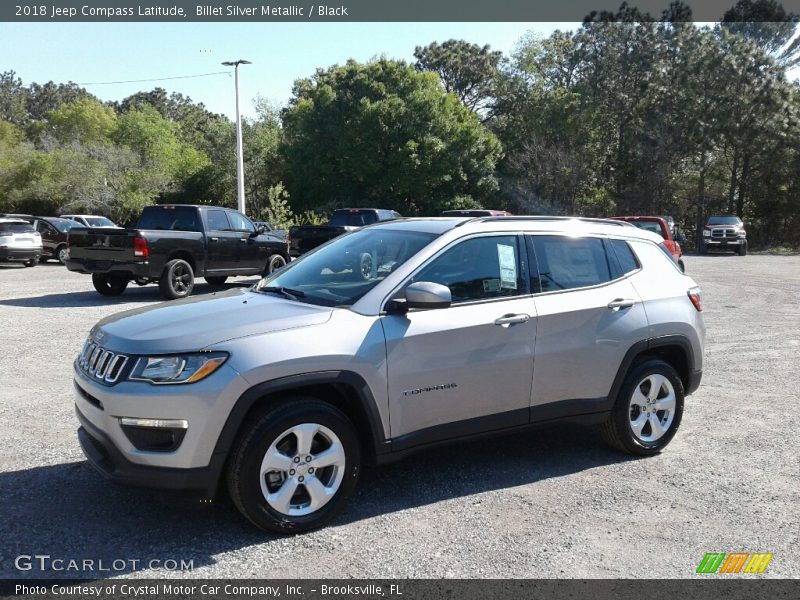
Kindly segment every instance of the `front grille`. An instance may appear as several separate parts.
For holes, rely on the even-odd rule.
[[[89,339],[85,343],[81,352],[78,358],[78,365],[81,371],[90,377],[98,381],[109,384],[115,383],[120,377],[129,359],[126,355],[116,353],[102,347]]]
[[[712,229],[712,238],[725,239],[732,239],[737,237],[735,229],[726,229],[721,228],[717,229]]]

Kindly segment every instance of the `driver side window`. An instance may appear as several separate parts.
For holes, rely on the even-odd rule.
[[[465,302],[515,296],[524,293],[517,237],[513,235],[506,236],[489,236],[472,238],[459,243],[447,250],[421,270],[414,278],[415,281],[429,281],[447,286],[451,291],[453,303]]]

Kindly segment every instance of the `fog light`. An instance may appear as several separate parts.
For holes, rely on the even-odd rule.
[[[174,419],[149,419],[121,418],[120,422],[122,430],[130,442],[137,450],[155,452],[170,452],[176,450],[180,445],[185,436],[189,421]]]

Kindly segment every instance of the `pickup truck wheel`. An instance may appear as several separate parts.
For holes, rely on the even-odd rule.
[[[56,256],[58,260],[61,264],[65,264],[66,261],[69,257],[69,250],[67,246],[63,245],[58,247],[56,252]]]
[[[220,286],[224,284],[228,277],[226,276],[206,276],[205,278],[206,282],[213,286]]]
[[[265,277],[286,265],[286,260],[283,256],[278,254],[274,254],[269,257],[264,273]]]
[[[263,530],[285,534],[305,532],[322,526],[332,519],[344,508],[356,485],[360,469],[360,444],[350,419],[334,407],[311,397],[297,396],[286,400],[261,413],[244,425],[229,459],[226,476],[229,493],[238,510],[255,525]]]
[[[159,286],[162,296],[167,299],[177,299],[186,297],[190,295],[194,286],[194,274],[191,265],[187,262],[181,259],[174,259],[167,262],[159,280]]]
[[[738,251],[737,251],[739,256],[746,256],[747,252],[747,245],[748,244],[744,243],[739,246]]]
[[[128,284],[128,280],[118,276],[103,274],[92,274],[92,283],[97,292],[105,296],[119,296],[124,292]]]
[[[601,428],[602,435],[612,447],[630,454],[645,456],[659,453],[673,438],[681,422],[684,403],[684,392],[681,380],[674,368],[663,360],[652,359],[634,364],[624,380],[608,420]]]

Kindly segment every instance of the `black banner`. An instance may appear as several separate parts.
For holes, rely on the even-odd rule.
[[[573,600],[659,600],[694,599],[725,600],[794,599],[800,597],[800,581],[753,578],[743,579],[639,580],[201,580],[108,580],[102,581],[0,580],[0,598],[51,600],[117,599],[134,600],[176,600],[188,598],[199,598],[205,600],[270,600],[274,598],[313,600],[345,598],[412,600],[477,600],[531,598],[567,598]]]
[[[156,22],[160,21],[213,22],[345,21],[360,22],[540,22],[581,21],[592,11],[617,12],[622,0],[559,0],[555,2],[542,2],[527,0],[326,0],[320,5],[318,0],[265,0],[261,1],[245,0],[224,1],[214,0],[59,0],[55,2],[11,0],[4,0],[0,5],[0,21],[19,22]],[[714,21],[735,4],[734,0],[687,0],[694,21]],[[630,0],[627,4],[656,19],[662,18],[662,13],[670,4],[670,0]],[[783,0],[785,10],[800,13],[800,0]]]

